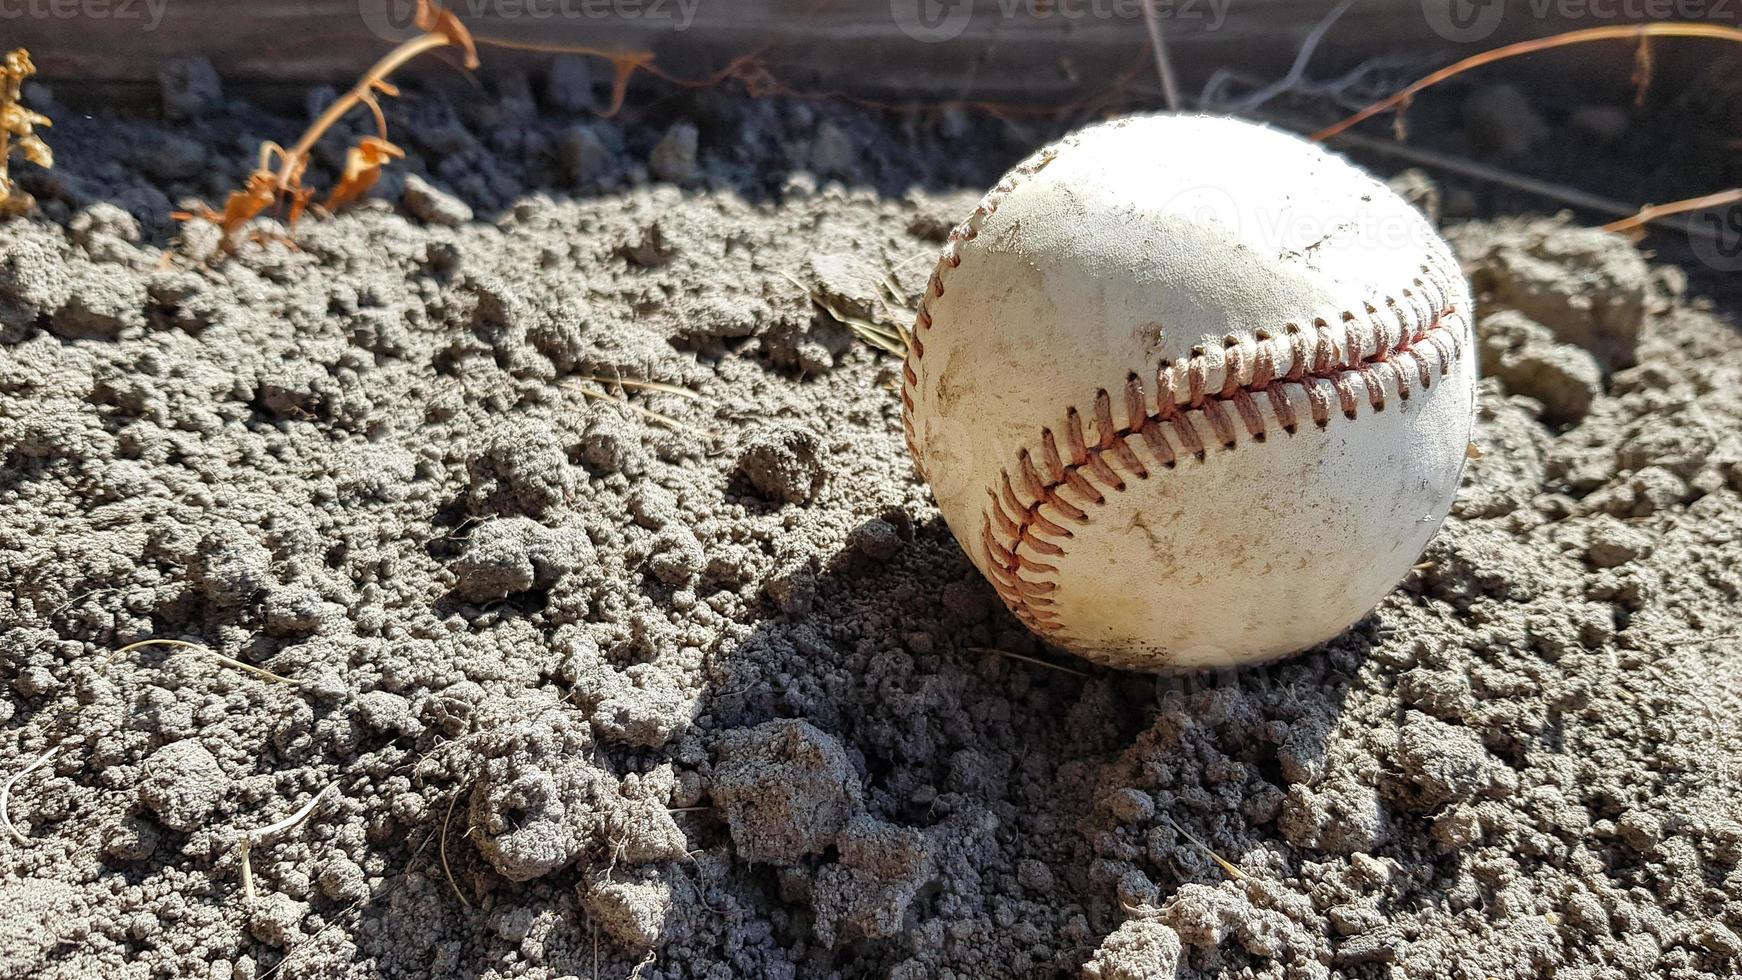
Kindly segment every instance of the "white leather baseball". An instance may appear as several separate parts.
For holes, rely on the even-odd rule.
[[[1163,115],[1124,118],[1081,130],[1018,164],[953,233],[925,292],[905,366],[902,396],[908,444],[954,535],[1019,620],[1046,639],[1095,662],[1158,671],[1262,662],[1328,641],[1370,611],[1407,573],[1451,506],[1472,430],[1476,377],[1469,291],[1451,252],[1422,216],[1372,177],[1305,140],[1236,119]]]

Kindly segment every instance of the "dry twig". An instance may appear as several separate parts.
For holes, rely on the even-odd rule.
[[[1373,104],[1338,123],[1314,133],[1310,138],[1315,141],[1327,140],[1378,114],[1395,109],[1406,109],[1415,96],[1423,90],[1474,69],[1500,61],[1555,48],[1585,43],[1615,40],[1632,40],[1643,46],[1653,37],[1701,38],[1742,42],[1742,28],[1712,24],[1677,22],[1654,22],[1634,25],[1615,25],[1584,29],[1506,45],[1473,55],[1423,77],[1389,97]],[[1643,71],[1634,77],[1641,86],[1649,80],[1649,71]]]
[[[257,168],[247,177],[244,188],[230,194],[221,213],[201,203],[190,211],[173,212],[172,217],[182,221],[201,220],[220,226],[226,246],[234,247],[239,231],[270,206],[284,209],[286,225],[292,229],[316,193],[302,182],[313,148],[332,126],[358,106],[367,107],[374,120],[378,135],[364,137],[348,151],[342,176],[326,198],[327,209],[334,209],[361,196],[377,182],[381,166],[404,155],[402,150],[387,139],[387,125],[379,97],[399,95],[387,76],[423,53],[451,46],[461,49],[467,69],[477,68],[479,62],[470,33],[452,13],[427,0],[417,0],[416,23],[423,33],[399,45],[370,68],[353,88],[332,102],[289,149],[270,141],[262,144]]]

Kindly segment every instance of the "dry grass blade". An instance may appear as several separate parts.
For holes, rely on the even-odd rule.
[[[163,638],[155,638],[136,642],[115,650],[109,657],[116,657],[138,649],[154,646],[164,646],[205,652],[220,663],[246,672],[265,680],[299,687],[300,682],[216,652],[202,645],[185,641]]]
[[[0,215],[14,215],[26,213],[34,207],[34,198],[17,187],[10,175],[10,158],[15,154],[36,165],[45,168],[53,168],[53,152],[35,131],[36,127],[47,127],[53,124],[47,116],[28,110],[20,104],[22,84],[37,71],[26,49],[18,48],[6,54],[0,65]]]
[[[582,380],[605,386],[618,386],[628,389],[650,391],[674,395],[698,402],[706,401],[703,396],[691,390],[671,383],[618,377],[609,378],[595,375],[575,376]]]
[[[577,384],[568,386],[590,399],[609,402],[628,409],[639,414],[653,422],[675,431],[699,435],[715,440],[723,438],[723,433],[716,430],[690,425],[630,401],[626,398],[610,394],[602,389],[585,384]]]
[[[1163,816],[1174,830],[1212,859],[1231,879],[1242,880],[1248,877],[1245,873],[1215,852],[1200,840],[1182,827],[1165,813]]]
[[[811,302],[838,322],[850,328],[863,342],[892,355],[905,358],[908,351],[908,340],[905,330],[898,325],[893,327],[847,313],[826,299],[817,291],[789,273],[779,273],[804,292]]]
[[[28,838],[17,829],[10,819],[9,810],[11,793],[16,783],[35,770],[48,763],[60,751],[58,745],[47,750],[19,772],[8,778],[0,789],[0,822],[12,837],[20,844],[28,843]]]
[[[464,907],[471,909],[471,903],[461,891],[451,870],[448,857],[448,829],[454,809],[461,792],[457,790],[451,798],[445,813],[439,834],[438,849],[444,874],[451,889]]]
[[[239,857],[244,894],[247,899],[256,898],[251,867],[250,853],[252,848],[279,834],[295,828],[312,814],[334,784],[328,784],[319,791],[301,808],[291,815],[277,822],[245,833],[238,845]]]
[[[1089,677],[1088,673],[1045,660],[1002,650],[997,648],[981,647],[970,647],[968,652],[983,655],[994,655],[1035,665],[1079,677]]]

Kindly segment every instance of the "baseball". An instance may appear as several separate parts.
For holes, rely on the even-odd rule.
[[[1038,152],[1012,170],[953,233],[924,293],[904,368],[903,413],[909,447],[955,537],[1016,617],[1045,640],[1100,664],[1165,671],[1261,663],[1332,639],[1371,610],[1404,577],[1451,507],[1469,443],[1476,395],[1471,295],[1450,250],[1421,215],[1367,173],[1303,139],[1235,119],[1157,114],[1092,125]]]

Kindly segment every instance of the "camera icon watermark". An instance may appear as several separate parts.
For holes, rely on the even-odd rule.
[[[1700,260],[1709,267],[1720,272],[1742,272],[1742,201],[1725,206],[1688,215],[1688,219],[1695,227],[1690,237],[1691,249]]]
[[[972,15],[973,0],[888,0],[892,19],[900,31],[913,40],[925,43],[939,43],[952,40],[961,35],[968,25]]]
[[[1422,13],[1429,27],[1441,38],[1453,43],[1472,43],[1482,41],[1493,35],[1498,28],[1505,14],[1505,0],[1421,0]]]

